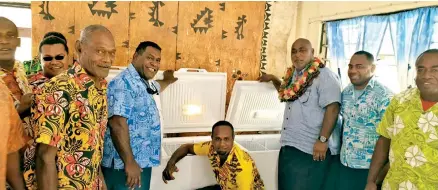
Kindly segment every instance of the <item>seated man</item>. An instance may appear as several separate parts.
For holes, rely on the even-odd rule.
[[[174,165],[188,154],[208,156],[217,181],[221,189],[252,190],[260,190],[264,189],[264,185],[253,160],[248,153],[241,149],[238,145],[234,144],[234,129],[231,123],[224,121],[220,121],[212,126],[212,140],[196,144],[187,144],[183,145],[176,150],[168,162],[163,174],[163,180],[166,184],[168,180],[176,179],[171,174],[179,169]]]

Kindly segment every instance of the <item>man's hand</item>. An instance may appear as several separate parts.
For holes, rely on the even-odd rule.
[[[32,93],[28,93],[28,94],[23,95],[20,100],[20,103],[17,109],[17,111],[21,114],[27,110],[30,109],[32,101],[32,95],[33,95]]]
[[[175,78],[174,75],[174,71],[172,70],[167,70],[163,72],[163,81],[165,81],[169,83],[170,84],[174,83],[175,82],[179,79],[177,78]]]
[[[377,186],[376,183],[370,182],[368,182],[365,188],[365,190],[377,190]]]
[[[179,171],[175,164],[169,163],[168,163],[165,169],[162,173],[162,176],[163,182],[167,184],[167,181],[174,180],[175,178],[174,176],[173,178],[173,173]]]
[[[261,82],[269,82],[273,80],[273,75],[269,74],[264,74],[257,79],[257,80]]]
[[[324,161],[326,157],[326,153],[328,148],[328,146],[327,142],[324,143],[318,140],[317,140],[315,144],[314,143],[313,154],[313,160],[316,161]]]
[[[126,185],[132,189],[136,188],[136,187],[140,188],[141,186],[141,174],[142,170],[139,166],[137,162],[134,160],[130,162],[129,161],[126,165],[125,163],[125,172],[127,176],[127,178]]]

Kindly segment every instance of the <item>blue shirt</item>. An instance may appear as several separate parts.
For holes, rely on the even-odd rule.
[[[320,74],[313,81],[311,86],[309,86],[303,95],[293,102],[287,102],[286,105],[284,114],[283,127],[281,134],[281,145],[294,147],[308,154],[313,154],[313,147],[318,138],[319,138],[325,112],[325,107],[332,103],[336,102],[341,103],[341,87],[339,77],[327,68],[320,68]],[[340,146],[340,119],[338,119],[338,124],[333,131],[331,136],[329,139],[329,148],[332,155],[336,155],[339,154]],[[295,73],[299,74],[301,73],[294,72],[293,78],[295,78]]]
[[[354,86],[350,84],[346,87],[342,93],[342,101],[341,114],[344,120],[343,131],[343,136],[341,152],[341,163],[348,167],[358,169],[368,169],[370,165],[375,146],[379,136],[376,131],[376,127],[380,121],[386,109],[389,104],[392,93],[388,88],[384,86],[373,78],[372,78],[362,92],[354,90]]]
[[[146,81],[142,79],[131,63],[126,70],[124,70],[109,83],[107,92],[108,102],[108,118],[117,115],[126,118],[128,122],[130,143],[135,160],[141,168],[158,166],[160,164],[161,136],[161,129],[159,112],[155,101],[152,95],[147,92]],[[110,131],[111,126],[109,124],[105,134],[104,145],[104,152],[102,161],[102,165],[109,168],[120,169],[124,169],[124,164],[117,152],[112,141]],[[159,92],[159,84],[153,80],[153,83]],[[114,165],[111,164],[114,160]]]

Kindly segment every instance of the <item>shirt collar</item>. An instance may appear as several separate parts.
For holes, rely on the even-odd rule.
[[[151,84],[153,80],[148,80],[144,79],[140,76],[138,72],[135,68],[132,63],[130,64],[129,64],[127,69],[131,76],[140,81],[144,81],[149,83],[149,85]]]
[[[81,85],[81,87],[85,88],[89,88],[91,86],[95,84],[95,83],[91,78],[89,75],[81,65],[76,61],[73,65],[67,72],[68,74],[73,76],[76,82]],[[105,79],[102,79],[101,81],[100,79],[101,87],[104,91],[107,87],[107,82]]]

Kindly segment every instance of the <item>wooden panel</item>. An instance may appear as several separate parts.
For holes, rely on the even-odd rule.
[[[260,64],[260,52],[262,33],[264,14],[265,2],[226,2],[226,15],[223,22],[223,30],[227,32],[227,38],[224,39],[221,48],[221,64],[225,66],[228,77],[227,87],[228,87],[227,103],[229,102],[230,94],[235,80],[233,79],[232,75],[239,70],[245,75],[244,80],[256,80],[259,74]]]
[[[179,2],[178,21],[179,30],[177,40],[177,53],[180,53],[180,59],[177,59],[176,64],[176,68],[201,68],[206,69],[209,71],[216,71],[215,62],[220,59],[220,47],[223,15],[221,17],[219,2]]]
[[[152,41],[158,44],[162,49],[162,59],[160,69],[162,70],[171,69],[175,69],[176,51],[176,43],[178,28],[176,29],[178,17],[178,2],[150,2],[132,1],[130,7],[130,40],[129,44],[130,48],[129,53],[129,60],[131,60],[139,43],[143,41]]]
[[[129,46],[125,43],[129,41],[129,6],[130,2],[122,2],[100,1],[95,1],[93,2],[81,2],[76,4],[75,11],[75,34],[76,38],[79,38],[81,30],[89,25],[96,24],[100,24],[108,28],[112,33],[114,37],[116,46],[116,58],[113,66],[124,66],[128,65],[129,57]]]
[[[73,59],[74,45],[77,38],[75,38],[74,31],[71,27],[74,26],[74,18],[75,6],[79,2],[62,2],[50,1],[52,2],[44,1],[31,1],[32,21],[32,57],[38,56],[39,52],[39,45],[44,35],[48,32],[52,31],[56,31],[61,33],[67,38],[68,46],[70,50],[70,54],[69,58],[71,63]]]

